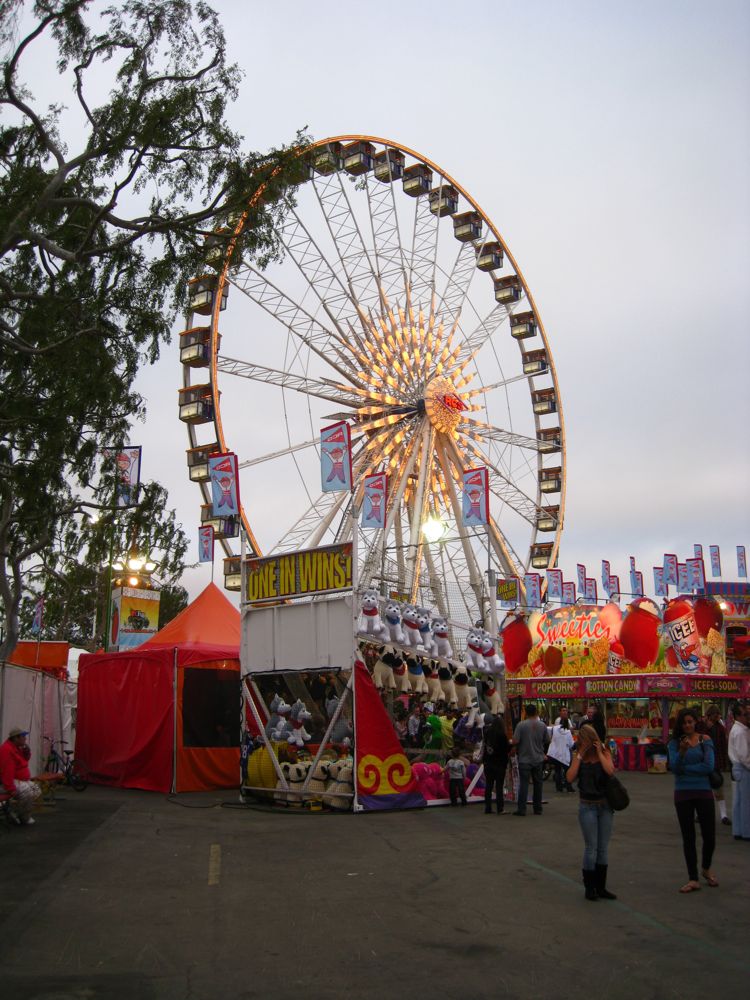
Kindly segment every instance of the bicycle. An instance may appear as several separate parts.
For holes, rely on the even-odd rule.
[[[44,763],[44,771],[48,773],[59,773],[63,775],[65,782],[77,791],[82,791],[87,788],[89,781],[89,771],[85,764],[73,758],[73,751],[64,749],[68,741],[55,741],[47,736],[43,739],[50,744],[49,753]],[[63,757],[56,748],[56,742],[60,745]]]

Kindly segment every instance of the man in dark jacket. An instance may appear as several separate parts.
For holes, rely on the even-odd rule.
[[[494,785],[496,798],[497,813],[501,814],[504,810],[504,782],[510,749],[510,743],[506,733],[503,715],[497,715],[484,731],[482,761],[484,769],[485,789],[485,813],[492,814],[492,794]]]

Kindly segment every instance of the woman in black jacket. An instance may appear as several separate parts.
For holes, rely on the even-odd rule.
[[[504,810],[504,796],[503,792],[504,780],[507,767],[510,747],[503,716],[497,714],[489,726],[485,729],[482,761],[484,769],[485,789],[485,813],[492,813],[492,791],[494,786],[496,790],[497,813],[501,814]]]

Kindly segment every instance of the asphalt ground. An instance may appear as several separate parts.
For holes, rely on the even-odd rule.
[[[83,794],[65,790],[53,808],[44,807],[32,828],[0,827],[0,995],[41,1000],[271,998],[278,1000],[353,998],[556,998],[579,996],[665,1000],[691,994],[745,993],[750,969],[750,844],[732,839],[731,828],[719,825],[714,869],[722,885],[685,896],[676,891],[686,878],[669,776],[625,774],[632,806],[616,816],[610,851],[609,887],[619,894],[617,902],[585,902],[580,881],[581,839],[577,823],[577,796],[556,794],[550,782],[543,816],[485,815],[481,805],[387,814],[347,815],[239,807],[235,792],[181,795],[175,801],[154,793],[89,787]]]

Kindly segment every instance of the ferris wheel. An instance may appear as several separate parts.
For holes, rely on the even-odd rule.
[[[555,565],[563,523],[565,487],[565,442],[561,399],[549,343],[531,292],[503,238],[472,197],[442,169],[417,152],[388,139],[350,135],[321,140],[304,151],[310,170],[277,232],[282,258],[265,268],[228,261],[225,240],[207,249],[207,272],[190,281],[188,324],[180,339],[183,378],[179,415],[189,429],[188,471],[204,492],[201,522],[212,524],[225,549],[225,586],[240,589],[236,518],[213,518],[208,485],[208,455],[219,450],[237,452],[241,471],[242,519],[249,554],[266,555],[350,540],[357,530],[361,585],[414,600],[455,621],[473,621],[486,599],[488,567],[505,578]],[[319,429],[339,419],[350,422],[355,494],[320,491]],[[461,497],[463,471],[482,466],[489,470],[489,528],[462,526]],[[355,528],[350,504],[361,505],[364,476],[387,472],[389,485],[384,529]],[[426,523],[437,530],[429,540]]]

